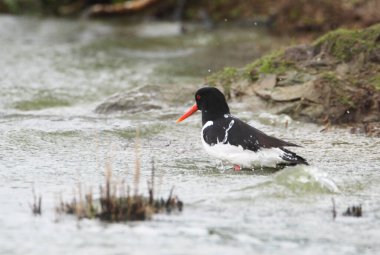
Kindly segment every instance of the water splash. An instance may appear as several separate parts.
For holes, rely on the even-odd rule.
[[[339,188],[332,179],[330,179],[327,173],[321,170],[316,167],[310,166],[297,166],[293,167],[289,167],[275,174],[273,181],[274,183],[285,187],[296,193],[313,193],[323,192],[339,193]]]

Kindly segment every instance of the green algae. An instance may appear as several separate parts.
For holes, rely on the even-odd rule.
[[[47,96],[38,97],[34,99],[30,100],[22,100],[14,103],[13,106],[16,109],[24,111],[37,110],[41,110],[41,109],[57,107],[69,106],[70,104],[67,100],[56,98],[52,96],[47,95]]]

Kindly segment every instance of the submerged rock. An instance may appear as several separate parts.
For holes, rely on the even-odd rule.
[[[108,98],[102,103],[96,107],[95,112],[102,114],[108,114],[118,112],[128,112],[133,113],[137,112],[150,110],[155,109],[161,109],[163,104],[159,102],[155,99],[158,98],[158,94],[153,87],[146,86],[136,89],[125,92],[118,93],[113,95]]]
[[[244,98],[249,101],[264,101],[269,103],[259,105],[272,112],[290,114],[293,118],[302,119],[322,124],[348,124],[352,125],[365,124],[372,127],[380,127],[380,64],[379,60],[380,44],[380,24],[361,30],[349,30],[341,29],[328,33],[309,45],[301,45],[288,48],[263,57],[241,69],[226,68],[222,71],[211,76],[207,80],[212,85],[221,87],[229,98]],[[378,132],[366,133],[377,135]]]

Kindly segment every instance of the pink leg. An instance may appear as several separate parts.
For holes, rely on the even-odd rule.
[[[233,167],[234,171],[240,171],[241,169],[242,168],[238,165],[235,165],[234,163]]]

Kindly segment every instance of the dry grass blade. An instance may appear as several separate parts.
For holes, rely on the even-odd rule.
[[[332,206],[333,204],[332,213],[334,221],[337,215],[336,207],[335,203],[335,199],[333,198],[332,198]]]
[[[42,197],[40,196],[37,198],[34,187],[34,184],[32,188],[33,199],[33,203],[34,204],[30,205],[33,215],[41,215],[42,213]]]
[[[94,218],[109,222],[120,222],[142,220],[150,219],[154,213],[161,213],[163,212],[170,213],[174,211],[182,211],[183,207],[183,202],[178,199],[178,197],[173,195],[174,186],[171,190],[169,196],[166,200],[162,198],[157,200],[154,194],[155,172],[154,160],[152,160],[151,178],[148,182],[148,196],[143,196],[138,194],[138,185],[140,177],[140,163],[138,155],[139,151],[139,140],[136,138],[136,155],[134,181],[134,191],[132,196],[129,185],[125,190],[125,182],[119,182],[117,183],[112,181],[112,170],[110,164],[106,164],[105,184],[99,186],[99,199],[94,199],[91,191],[82,197],[82,189],[80,185],[78,187],[78,197],[74,196],[71,202],[61,202],[57,208],[57,212],[76,215],[79,219],[84,218],[94,219]]]
[[[134,186],[135,196],[139,195],[138,194],[138,191],[140,179],[141,170],[140,159],[139,151],[140,145],[139,134],[139,130],[138,128],[136,132],[135,151],[135,163],[134,182]]]

